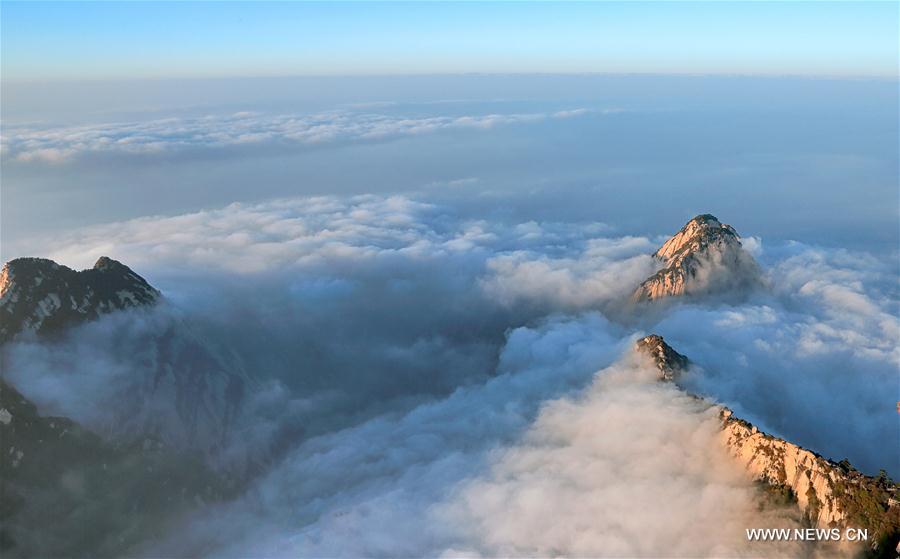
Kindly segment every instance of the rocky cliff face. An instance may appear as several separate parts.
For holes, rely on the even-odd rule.
[[[748,422],[734,416],[731,410],[720,406],[720,417],[722,424],[720,439],[729,454],[742,464],[750,476],[794,500],[811,525],[820,528],[860,528],[869,530],[869,541],[874,551],[882,555],[896,549],[900,540],[900,487],[885,476],[877,478],[866,476],[857,471],[847,462],[835,463],[797,445],[765,433]],[[635,343],[635,351],[651,359],[661,372],[660,380],[674,380],[689,364],[688,359],[666,344],[661,336],[649,335]]]
[[[743,249],[736,231],[730,225],[722,224],[715,216],[704,214],[691,219],[683,228],[660,247],[653,256],[663,264],[663,268],[642,283],[632,295],[633,302],[645,302],[673,296],[717,294],[750,289],[761,284],[761,276],[759,268],[750,254]]]
[[[885,476],[877,478],[866,476],[857,471],[847,462],[836,463],[826,459],[811,451],[763,432],[748,422],[735,417],[731,410],[722,407],[720,414],[722,421],[721,440],[731,455],[735,457],[755,479],[782,490],[793,497],[811,525],[820,528],[863,528],[869,531],[870,542],[884,551],[896,549],[900,535],[900,487]]]
[[[18,335],[30,331],[43,335],[59,332],[66,328],[98,317],[103,313],[135,307],[151,305],[159,299],[160,293],[125,265],[106,257],[101,257],[92,268],[78,272],[47,259],[39,258],[21,258],[13,260],[4,265],[0,277],[0,345]]]

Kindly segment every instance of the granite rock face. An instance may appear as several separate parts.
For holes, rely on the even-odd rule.
[[[795,501],[810,525],[819,528],[851,528],[868,530],[870,551],[878,555],[884,555],[896,549],[900,540],[900,487],[884,475],[877,477],[866,476],[856,470],[846,461],[836,463],[800,446],[765,433],[750,423],[735,416],[730,409],[719,406],[719,416],[722,426],[720,441],[730,455],[741,464],[751,477]],[[690,365],[688,359],[673,349],[659,335],[649,335],[635,342],[635,351],[652,359],[660,372],[660,380],[672,381]]]
[[[160,293],[125,265],[106,257],[100,257],[93,268],[77,271],[44,258],[19,258],[4,264],[0,276],[0,345],[22,333],[30,331],[43,335],[56,333],[74,325],[98,318],[102,314],[118,310],[151,305],[159,301]]]
[[[781,489],[793,497],[811,525],[818,528],[843,528],[867,529],[870,543],[882,553],[895,549],[900,541],[900,487],[885,476],[877,477],[866,476],[856,470],[846,461],[836,463],[802,447],[760,431],[756,426],[734,416],[731,410],[723,407],[720,412],[722,423],[721,439],[730,454],[744,466],[754,479]]]
[[[760,269],[751,255],[742,247],[739,236],[733,227],[721,223],[715,216],[704,214],[691,219],[682,229],[663,244],[653,255],[663,266],[658,272],[641,283],[632,296],[632,302],[647,302],[669,297],[692,295],[711,295],[744,291],[760,286],[762,282]]]

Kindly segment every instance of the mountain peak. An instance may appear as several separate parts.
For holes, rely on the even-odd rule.
[[[660,379],[668,381],[674,380],[680,373],[687,369],[690,363],[687,357],[679,353],[666,343],[662,336],[651,334],[638,340],[635,345],[635,350],[639,353],[644,355],[652,359],[660,373]]]
[[[673,236],[654,253],[655,257],[666,262],[667,267],[675,264],[688,255],[706,248],[717,243],[726,244],[731,244],[735,243],[740,246],[739,236],[733,227],[722,223],[714,216],[710,214],[701,214],[688,221],[682,229]]]
[[[744,290],[761,284],[761,274],[758,266],[750,254],[743,249],[739,236],[733,227],[722,223],[713,214],[700,214],[690,220],[652,255],[663,263],[663,268],[642,283],[631,297],[634,302],[650,301],[670,296],[722,293],[733,290]]]
[[[121,268],[128,268],[117,261],[106,256],[100,256],[92,268],[96,270],[101,270]]]
[[[48,259],[28,257],[15,259],[6,263],[0,273],[0,343],[6,342],[21,332],[32,331],[41,334],[56,332],[66,327],[90,320],[110,311],[154,304],[159,298],[160,293],[124,264],[105,256],[98,259],[94,267],[79,272]]]

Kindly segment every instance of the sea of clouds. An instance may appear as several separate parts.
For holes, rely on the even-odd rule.
[[[248,111],[190,117],[171,117],[149,120],[54,127],[46,125],[22,124],[6,127],[0,141],[0,151],[5,162],[64,163],[84,156],[111,155],[167,155],[239,149],[244,152],[255,147],[271,152],[278,149],[345,143],[375,141],[450,130],[483,129],[506,125],[541,122],[546,120],[571,118],[589,114],[607,114],[616,110],[578,108],[547,112],[525,113],[496,113],[448,116],[420,115],[408,116],[366,112],[366,105],[314,114],[304,113],[276,114]]]
[[[229,453],[254,456],[262,468],[237,501],[200,508],[167,536],[138,551],[146,555],[319,556],[725,555],[748,552],[743,528],[794,522],[784,511],[760,510],[757,492],[715,442],[717,421],[707,405],[673,386],[655,383],[653,370],[630,354],[636,337],[657,332],[696,364],[680,383],[686,390],[727,405],[765,430],[874,474],[881,468],[899,476],[897,396],[898,337],[896,257],[760,239],[734,222],[766,277],[766,288],[714,300],[669,302],[640,310],[627,304],[633,289],[657,268],[650,255],[663,239],[620,235],[608,224],[576,222],[489,222],[471,218],[451,204],[421,197],[369,196],[285,198],[169,217],[150,217],[78,230],[47,242],[44,255],[75,268],[87,267],[102,254],[121,260],[162,290],[167,302],[137,328],[122,329],[120,314],[80,328],[53,344],[17,343],[4,349],[5,376],[47,413],[66,415],[106,433],[134,408],[117,404],[141,370],[130,350],[163,313],[173,313],[211,346],[227,349],[253,383]],[[99,349],[103,358],[66,359]]]

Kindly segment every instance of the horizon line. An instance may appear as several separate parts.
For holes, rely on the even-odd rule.
[[[653,77],[740,78],[783,78],[842,81],[871,81],[900,82],[900,72],[889,74],[835,74],[752,72],[626,72],[604,71],[562,72],[486,72],[482,71],[462,72],[407,72],[324,74],[316,73],[239,75],[235,74],[207,75],[172,75],[76,77],[22,78],[4,78],[0,70],[0,85],[31,85],[49,83],[93,82],[98,83],[144,81],[182,81],[276,79],[317,79],[389,78],[462,77]]]

